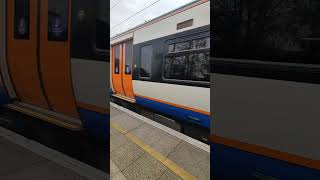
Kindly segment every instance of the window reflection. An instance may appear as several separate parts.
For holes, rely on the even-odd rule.
[[[212,9],[214,29],[214,36],[216,36],[215,45],[215,57],[246,59],[282,62],[297,63],[320,64],[320,23],[318,22],[320,18],[320,1],[316,0],[291,0],[287,1],[279,0],[257,0],[253,1],[245,0],[241,1],[237,0],[212,0]]]
[[[67,41],[68,37],[68,13],[69,1],[61,0],[49,0],[48,3],[48,10],[49,8],[48,17],[48,40],[51,41]]]
[[[131,68],[132,64],[133,52],[132,53],[133,49],[133,42],[131,41],[127,42],[125,44],[125,74],[131,74]]]
[[[187,75],[189,75],[189,79],[194,80],[198,80],[209,81],[210,77],[210,66],[209,62],[210,54],[209,52],[202,52],[198,53],[195,53],[190,55],[189,58],[189,71],[187,72],[191,72]]]
[[[30,1],[28,0],[15,0],[15,4],[14,19],[14,38],[17,39],[29,39],[30,29]]]
[[[210,80],[210,37],[206,37],[202,38],[196,39],[180,42],[174,44],[170,44],[168,48],[168,54],[165,58],[164,67],[164,78],[168,79],[185,80],[200,81],[204,81],[209,82]]]
[[[86,59],[104,61],[108,61],[107,55],[107,51],[109,47],[108,22],[108,17],[109,13],[107,11],[107,1],[103,0],[73,0],[75,1],[72,5],[72,31],[71,50],[73,58]]]
[[[152,45],[146,45],[148,46],[143,46],[141,49],[140,67],[140,77],[150,77],[151,75],[151,71],[152,55],[153,52]]]
[[[115,74],[120,74],[120,45],[118,45],[114,47],[114,60],[115,64],[114,71]]]
[[[181,80],[186,79],[187,67],[187,57],[186,55],[183,55],[179,56],[172,56],[166,57],[165,62],[165,78],[170,79],[179,79]]]

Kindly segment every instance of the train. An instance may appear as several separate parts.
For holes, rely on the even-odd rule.
[[[111,99],[125,106],[130,107],[145,116],[179,131],[186,131],[186,126],[189,125],[209,134],[210,125],[211,121],[210,116],[210,13],[210,1],[206,0],[194,1],[183,6],[112,37],[110,45],[111,97]]]
[[[212,118],[216,119],[212,123],[210,140],[211,144],[211,169],[213,178],[226,180],[233,179],[241,180],[258,179],[299,180],[303,179],[314,180],[320,179],[320,143],[316,140],[320,138],[319,124],[320,86],[320,68],[319,64],[320,54],[320,25],[318,21],[320,14],[320,1],[312,0],[280,1],[272,0],[241,1],[224,0],[211,0],[211,11],[213,19],[212,40],[214,44],[211,73],[211,104]]]
[[[109,41],[109,17],[107,0],[0,0],[0,7],[0,102],[1,106],[26,114],[73,131],[87,131],[94,137],[105,142],[109,139],[109,91]]]

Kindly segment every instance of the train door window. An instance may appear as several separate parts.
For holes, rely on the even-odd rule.
[[[132,41],[128,41],[130,42],[126,42],[125,45],[125,74],[131,74],[132,61],[133,55],[133,46]]]
[[[148,46],[143,46],[141,49],[141,51],[140,56],[141,54],[140,61],[140,77],[147,77],[147,78],[151,76],[151,70],[152,54],[153,52],[152,45],[146,45]]]
[[[30,0],[15,0],[14,11],[14,38],[17,39],[29,39],[30,29]]]
[[[48,40],[51,41],[67,41],[68,37],[68,25],[69,5],[69,1],[67,0],[48,0]]]
[[[115,65],[114,69],[114,73],[116,74],[120,74],[120,45],[116,45],[114,48],[114,65]]]

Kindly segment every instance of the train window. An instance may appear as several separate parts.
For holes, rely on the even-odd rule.
[[[14,38],[17,39],[29,39],[30,29],[30,0],[15,0],[14,15]]]
[[[107,57],[107,53],[109,48],[109,41],[106,40],[109,39],[108,31],[108,17],[109,13],[107,11],[108,8],[107,1],[103,0],[73,0],[72,11],[72,19],[71,24],[72,30],[71,37],[71,56],[74,58],[84,59],[89,60],[108,61]]]
[[[320,1],[316,0],[286,1],[279,0],[275,1],[266,0],[260,1],[252,1],[246,0],[242,1],[226,0],[214,0],[212,4],[212,9],[214,29],[214,34],[217,38],[215,41],[215,57],[220,58],[226,58],[241,59],[248,62],[258,61],[271,62],[307,64],[320,64],[320,24],[318,21],[320,17]]]
[[[95,26],[96,30],[95,41],[96,39],[96,48],[102,50],[106,50],[108,46],[108,41],[109,37],[108,35],[109,27],[107,23],[109,18],[108,16],[109,14],[107,10],[108,9],[107,6],[108,1],[104,0],[97,0],[97,3],[95,8],[96,12]]]
[[[168,53],[165,58],[164,65],[164,79],[171,79],[191,81],[199,81],[210,82],[210,37],[205,37],[203,38],[199,38],[186,41],[178,42],[171,44],[169,44],[168,49]]]
[[[128,41],[130,42],[126,42],[125,45],[125,74],[131,74],[132,61],[133,55],[133,46],[132,41]]]
[[[114,72],[115,74],[119,74],[120,72],[120,45],[116,45],[114,48],[114,65],[115,63]]]
[[[175,45],[174,44],[170,44],[168,48],[169,48],[169,53],[172,52],[176,51],[175,50]]]
[[[188,75],[188,79],[195,81],[210,81],[210,55],[209,51],[205,52],[202,52],[190,54],[189,58]]]
[[[48,0],[48,40],[51,41],[67,41],[68,37],[68,29],[69,1],[63,0]]]
[[[140,77],[150,77],[151,75],[151,70],[152,54],[153,52],[152,45],[146,45],[148,46],[144,46],[141,48],[140,67]]]
[[[188,57],[185,55],[178,55],[176,56],[169,56],[165,58],[165,72],[164,77],[168,79],[175,79],[182,80],[186,79],[187,75],[187,61]]]
[[[186,21],[185,21],[177,24],[177,30],[192,26],[193,24],[193,19],[191,19]]]

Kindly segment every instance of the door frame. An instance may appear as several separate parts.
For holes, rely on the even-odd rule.
[[[111,46],[112,50],[112,57],[111,61],[112,66],[111,71],[112,69],[112,81],[114,92],[116,95],[125,96],[127,95],[125,94],[122,82],[122,65],[123,61],[122,60],[123,50],[122,43],[116,43],[118,44],[114,44]],[[116,67],[115,60],[115,50],[116,46],[119,46],[119,74],[116,74],[115,71],[115,65]],[[121,83],[120,81],[121,87],[119,84],[118,85],[116,81],[118,80],[120,79]]]
[[[133,86],[132,78],[133,66],[133,60],[134,56],[133,45],[133,39],[129,39],[125,41],[124,41],[121,43],[123,47],[122,56],[122,63],[123,61],[122,68],[122,75],[121,73],[122,81],[122,85],[127,98],[133,99],[133,100],[135,99],[134,95]],[[131,57],[130,74],[126,74],[125,70],[126,66],[126,45],[129,41],[130,42],[132,43],[131,48],[132,48],[131,53],[132,56]],[[126,80],[125,79],[126,77],[130,79]],[[130,87],[126,87],[126,83],[128,86]]]

